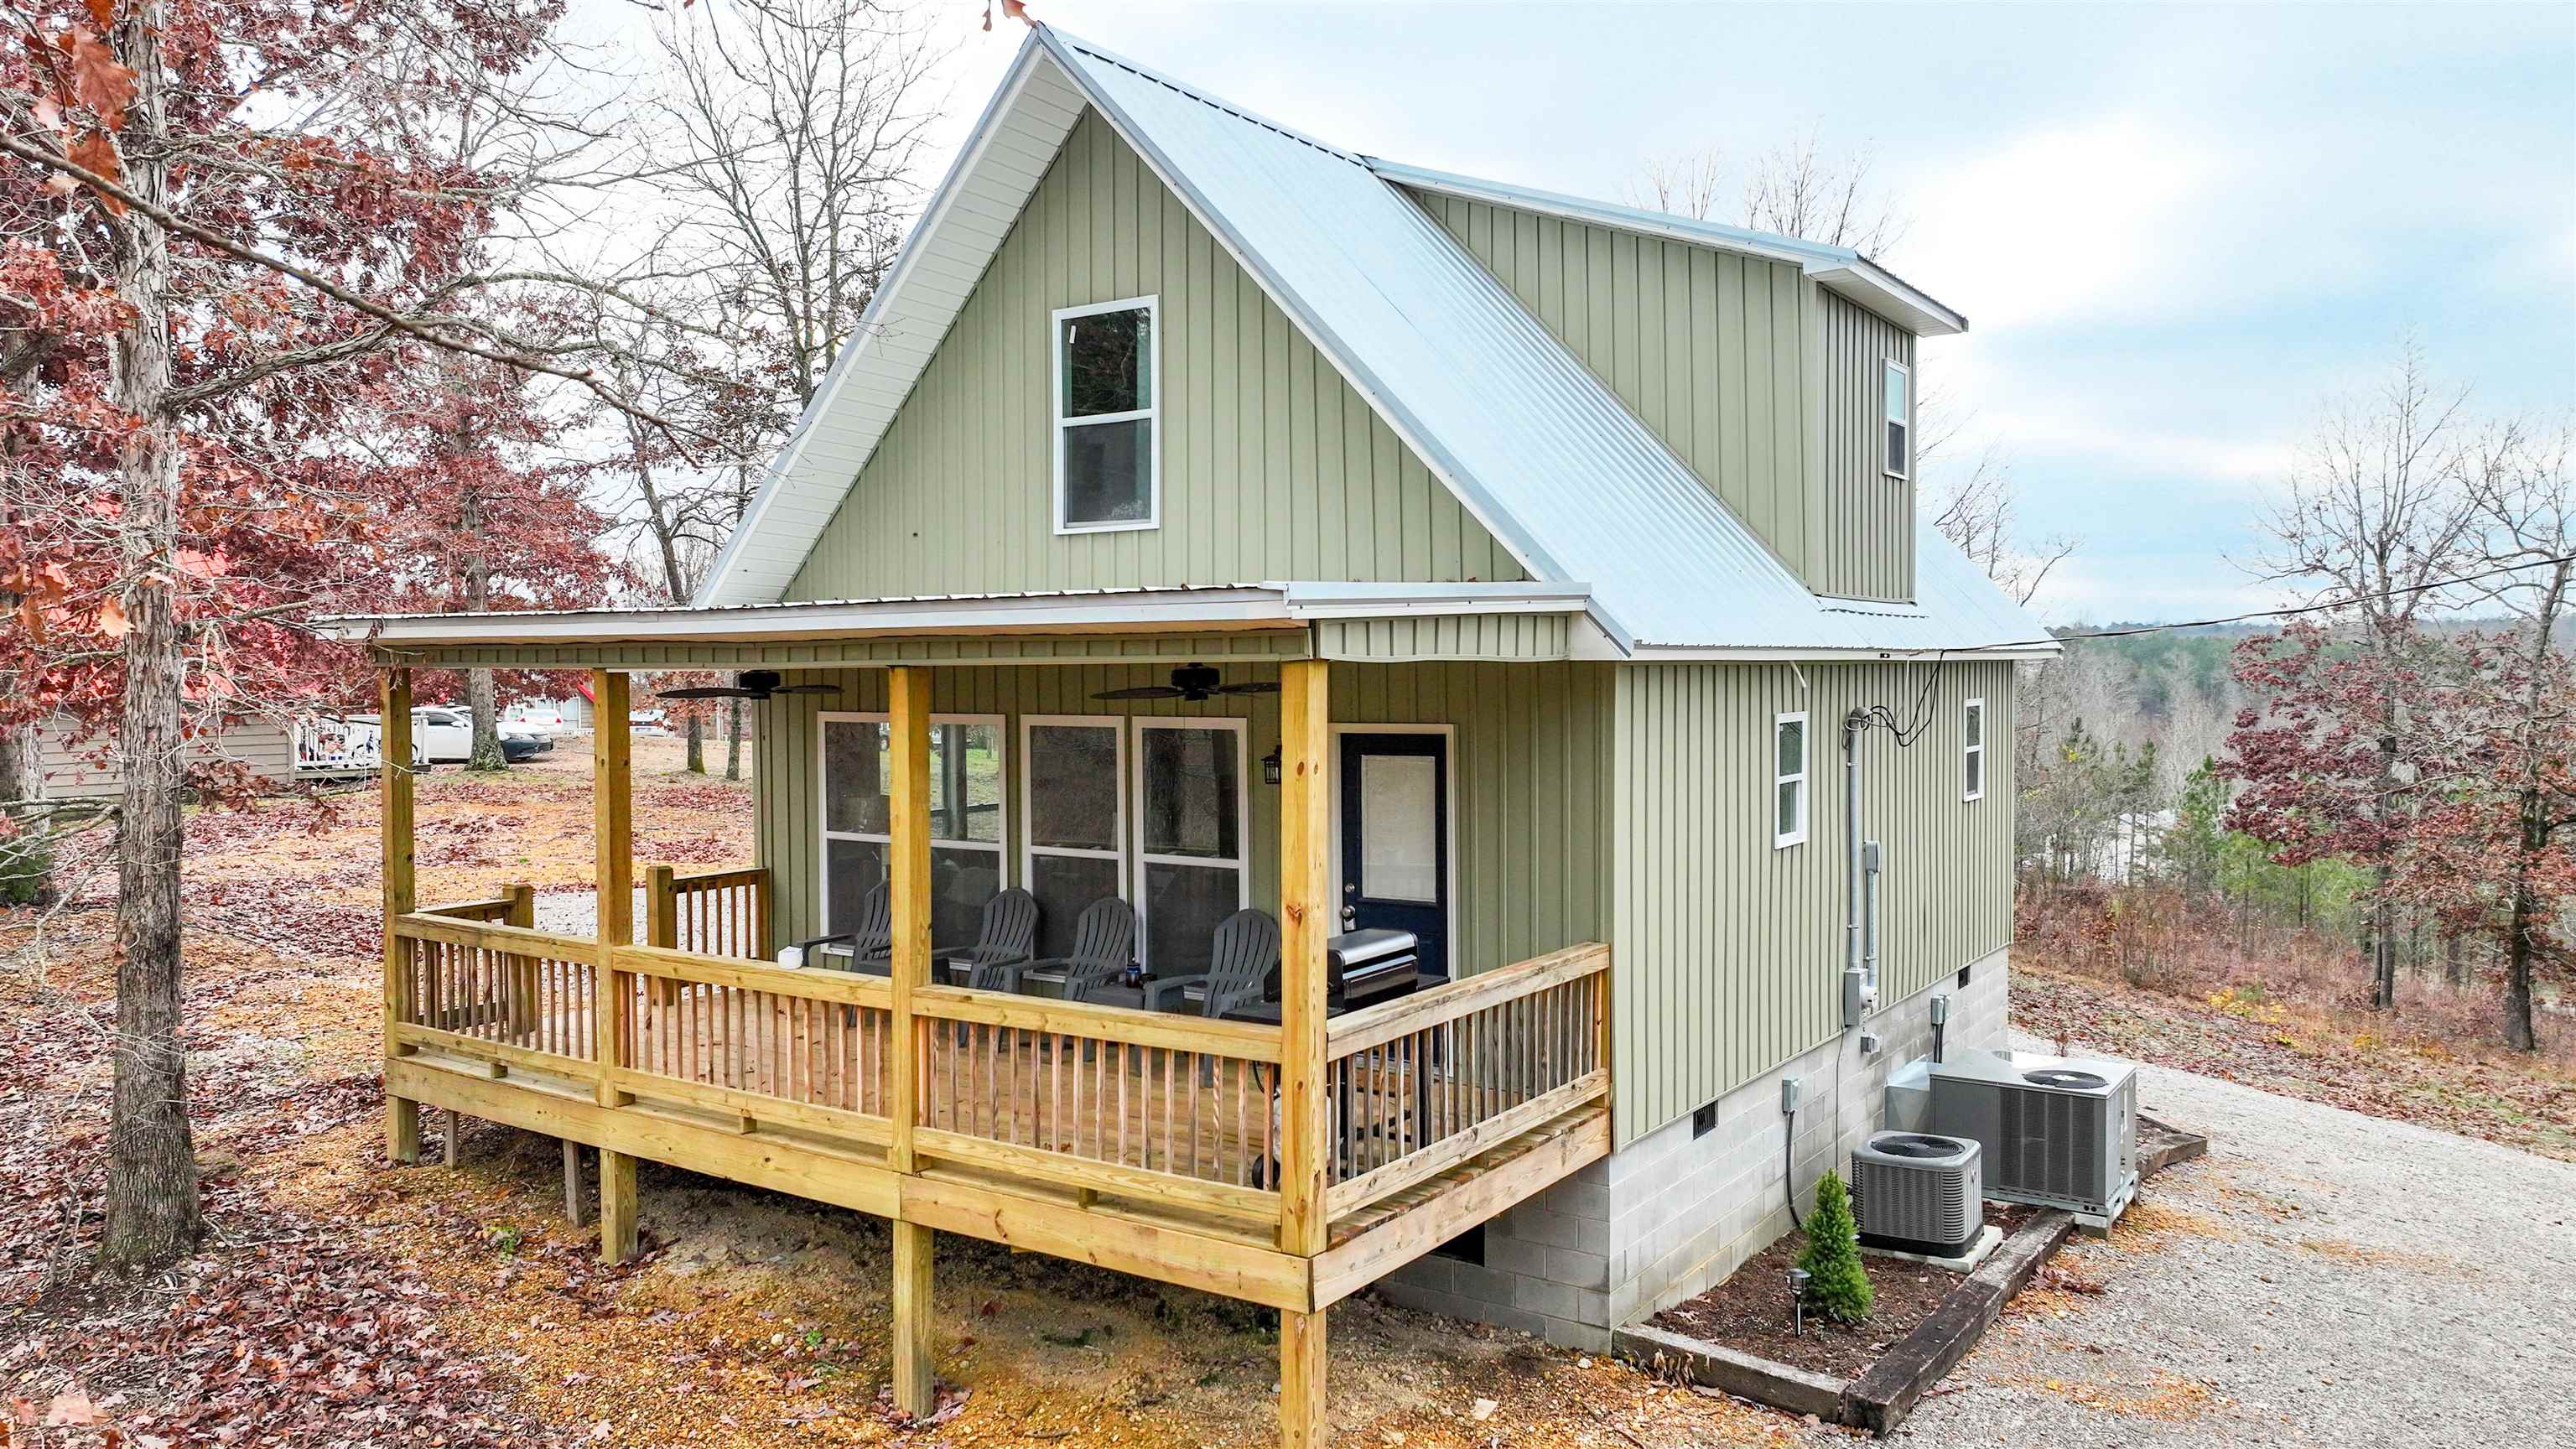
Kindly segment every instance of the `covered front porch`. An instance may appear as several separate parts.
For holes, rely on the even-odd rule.
[[[1292,627],[744,641],[720,650],[678,639],[482,640],[376,640],[388,721],[408,721],[411,668],[481,664],[592,669],[599,930],[589,937],[536,931],[526,894],[426,905],[411,860],[409,775],[385,776],[385,1031],[390,1151],[413,1160],[425,1104],[599,1148],[603,1254],[623,1258],[636,1243],[635,1160],[646,1158],[880,1215],[895,1223],[898,1404],[926,1413],[935,1362],[929,1291],[931,1234],[954,1231],[1279,1308],[1285,1442],[1321,1442],[1324,1309],[1610,1150],[1609,955],[1591,914],[1582,780],[1606,758],[1580,666],[1556,658],[1413,662],[1339,658],[1321,626]],[[627,731],[638,671],[758,666],[832,690],[762,703],[761,866],[691,874],[633,859]],[[1109,900],[1134,908],[1133,957],[1105,992],[1034,979],[986,990],[946,968],[1000,892],[1027,891],[1039,909],[1032,955],[1064,956],[1083,911]],[[1427,927],[1417,988],[1366,1005],[1334,1001],[1326,943],[1380,903]],[[1218,1014],[1152,982],[1208,973],[1216,927],[1245,909],[1276,920],[1276,955],[1261,989]],[[1262,690],[1195,700],[1093,700],[1201,659]],[[1424,838],[1368,799],[1436,806],[1438,831]],[[880,885],[888,934],[876,963],[861,938]],[[1367,739],[1402,763],[1366,770]]]

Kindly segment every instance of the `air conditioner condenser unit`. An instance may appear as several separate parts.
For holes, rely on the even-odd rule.
[[[1852,1155],[1852,1192],[1861,1243],[1867,1246],[1937,1258],[1961,1257],[1974,1245],[1984,1229],[1979,1144],[1972,1140],[1905,1131],[1881,1131],[1868,1138]]]
[[[2138,1185],[2135,1066],[2122,1062],[1985,1051],[1963,1051],[1929,1067],[1931,1132],[1975,1140],[1982,1148],[1983,1191],[1991,1198],[2065,1209],[2104,1225],[2124,1209]]]

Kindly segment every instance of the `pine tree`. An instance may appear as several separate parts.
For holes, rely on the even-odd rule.
[[[1797,1265],[1811,1275],[1804,1292],[1809,1305],[1836,1322],[1855,1323],[1868,1317],[1874,1296],[1857,1247],[1855,1222],[1844,1183],[1837,1173],[1828,1170],[1815,1187],[1815,1205],[1805,1221],[1806,1242]]]

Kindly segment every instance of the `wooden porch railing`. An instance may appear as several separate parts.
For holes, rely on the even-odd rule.
[[[1336,1018],[1327,1025],[1325,1096],[1331,1112],[1328,1215],[1336,1218],[1418,1183],[1608,1092],[1608,948],[1586,943]]]
[[[770,960],[774,949],[770,936],[771,904],[770,873],[762,866],[682,875],[666,864],[649,867],[646,877],[646,944],[710,956]]]
[[[650,1099],[729,1115],[747,1132],[765,1122],[882,1147],[892,1139],[893,992],[886,977],[794,969],[661,946],[611,949],[609,991],[594,997],[599,943],[482,919],[526,915],[527,897],[516,894],[403,915],[395,921],[394,1051],[433,1049],[590,1082],[617,1100]],[[1279,1223],[1281,1029],[1273,1027],[928,985],[910,992],[920,1079],[913,1151],[960,1167],[1182,1208],[1262,1227]],[[1331,1217],[1362,1209],[1607,1094],[1608,949],[1585,944],[1332,1020],[1323,1068]],[[615,1014],[606,1033],[594,1029],[595,1000]]]

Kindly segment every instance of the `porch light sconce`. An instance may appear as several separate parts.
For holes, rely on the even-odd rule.
[[[1283,768],[1282,747],[1274,745],[1273,749],[1261,759],[1263,784],[1271,786],[1281,785]]]

